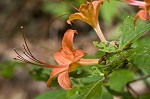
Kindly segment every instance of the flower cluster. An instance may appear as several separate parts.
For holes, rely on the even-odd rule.
[[[52,86],[51,85],[52,79],[57,76],[58,76],[58,82],[61,87],[66,90],[70,90],[72,88],[71,86],[71,82],[69,76],[69,72],[71,72],[80,66],[88,66],[95,65],[99,63],[99,59],[86,59],[82,58],[87,54],[85,52],[79,49],[74,49],[73,44],[74,35],[78,33],[77,32],[76,30],[68,29],[65,33],[63,38],[62,41],[62,47],[59,52],[55,52],[54,55],[54,57],[56,61],[58,64],[57,66],[51,65],[53,64],[48,64],[44,62],[39,60],[33,56],[33,55],[30,51],[28,46],[27,45],[25,38],[24,37],[25,45],[23,45],[25,52],[23,52],[26,56],[32,60],[33,61],[30,61],[23,57],[15,50],[18,56],[15,59],[26,63],[35,65],[48,68],[52,68],[52,70],[50,74],[50,77],[47,82],[48,87]],[[77,19],[85,22],[91,26],[93,28],[100,39],[100,41],[106,44],[107,44],[107,41],[102,32],[100,27],[98,19],[99,11],[100,6],[102,5],[104,1],[102,0],[97,0],[93,1],[91,0],[90,2],[88,1],[87,0],[85,4],[81,4],[80,7],[76,13],[70,15],[69,19],[67,21],[68,24],[70,24]],[[150,0],[139,1],[133,0],[121,0],[131,5],[137,6],[141,9],[140,10],[136,15],[135,20],[135,23],[139,17],[140,18],[144,20],[149,20],[150,18]]]
[[[35,65],[48,68],[52,68],[52,70],[50,74],[50,77],[47,82],[47,86],[50,88],[53,77],[58,76],[58,82],[61,87],[66,90],[70,90],[71,88],[71,84],[70,80],[69,75],[68,73],[74,70],[78,67],[81,66],[85,66],[94,65],[98,64],[99,59],[84,59],[83,56],[85,56],[86,53],[79,49],[74,49],[73,46],[73,42],[74,34],[78,34],[76,30],[68,29],[65,33],[63,38],[62,41],[62,47],[59,52],[55,52],[54,55],[54,57],[58,65],[56,66],[43,62],[35,58],[30,51],[28,46],[27,45],[25,38],[24,37],[25,45],[23,45],[25,52],[23,52],[27,57],[34,61],[34,62],[28,60],[23,57],[15,50],[15,52],[19,55],[15,59],[26,63]],[[96,32],[100,38],[102,42],[107,42],[101,31],[98,20],[98,14],[100,5],[103,3],[103,0],[97,0],[99,1],[88,2],[87,0],[86,4],[82,4],[79,9],[79,13],[72,14],[67,21],[68,24],[71,24],[72,21],[76,19],[78,19],[84,21],[93,27]]]

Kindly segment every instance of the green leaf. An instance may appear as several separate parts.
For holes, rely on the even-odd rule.
[[[93,87],[91,87],[91,88],[88,92],[84,97],[83,99],[97,99],[101,97],[102,88],[101,85],[101,80],[98,81],[98,82],[93,85]]]
[[[103,79],[103,77],[101,76],[95,76],[91,77],[87,77],[77,78],[73,79],[81,82],[85,84],[87,84],[92,83],[101,79]]]
[[[133,54],[133,52],[130,48],[130,50],[124,50],[124,51],[113,54],[112,52],[112,54],[108,54],[106,60],[106,64],[105,65],[101,65],[101,71],[105,76],[106,77],[107,76],[114,71],[120,69],[124,68],[128,62],[128,58]]]
[[[35,99],[67,99],[66,96],[66,91],[64,90],[52,90],[54,91],[50,91],[42,94],[36,97]]]
[[[116,91],[121,92],[119,91],[123,92],[124,90],[125,85],[130,81],[132,81],[134,78],[134,74],[132,72],[125,70],[121,70],[113,72],[110,76],[109,83],[110,88]]]
[[[129,33],[134,30],[134,21],[132,17],[128,16],[124,21],[122,25],[121,25],[119,29],[124,35],[128,33]]]
[[[91,84],[85,85],[81,87],[75,88],[69,91],[68,90],[67,97],[70,99],[79,99],[77,98],[82,99],[97,99],[101,98],[102,89],[101,84],[101,80],[98,81]]]
[[[150,71],[150,44],[144,44],[146,45],[142,45],[135,48],[134,49],[135,52],[134,53],[130,59],[130,60],[133,64],[137,66],[141,69],[145,70],[150,73],[149,69]]]
[[[101,95],[102,98],[100,99],[113,99],[113,95],[109,93],[105,87],[103,85],[102,90],[102,97]]]
[[[150,94],[149,93],[145,95],[140,97],[139,99],[149,99],[150,98]]]
[[[150,30],[150,24],[139,24],[134,30],[134,23],[132,18],[131,17],[127,17],[124,22],[122,26],[120,27],[120,31],[124,34],[120,37],[119,42],[119,48],[120,50],[124,49],[127,45],[129,45],[133,43],[143,35]]]
[[[116,52],[117,50],[117,48],[113,45],[109,44],[107,45],[103,42],[93,41],[93,44],[98,47],[100,51],[106,52],[110,52],[108,53],[112,52]]]

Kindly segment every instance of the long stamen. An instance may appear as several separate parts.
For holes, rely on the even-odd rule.
[[[25,63],[32,64],[38,66],[40,66],[50,68],[62,68],[66,66],[54,66],[50,64],[48,64],[39,60],[34,57],[30,50],[28,46],[25,38],[24,34],[23,32],[23,37],[25,44],[24,46],[23,44],[23,47],[25,51],[24,53],[23,51],[23,54],[33,61],[34,61],[34,62],[29,61],[20,55],[14,47],[14,50],[18,56],[16,56],[18,57],[13,59],[18,60]],[[35,61],[36,63],[34,63]]]
[[[29,61],[25,59],[15,58],[13,59],[18,60],[22,62],[34,65],[38,66],[42,67],[40,66],[50,68],[49,66],[46,66],[42,64],[37,64]]]
[[[34,60],[32,57],[25,52],[23,52],[24,54],[25,55],[30,59],[38,63],[38,61]]]
[[[29,58],[32,60],[36,62],[39,62],[33,58],[31,54],[28,52],[25,46],[23,45],[25,52],[23,52]],[[26,53],[25,53],[26,52]]]
[[[19,54],[16,50],[15,48],[14,50],[17,54],[18,55],[17,58],[13,58],[16,60],[22,61],[22,62],[35,65],[45,67],[49,67],[50,69],[50,66],[47,66],[43,64],[39,64],[31,62],[26,59]],[[25,53],[25,55],[26,55],[26,54]],[[28,56],[27,55],[27,57],[28,57]],[[31,59],[31,58],[30,57],[30,59]]]
[[[30,56],[36,61],[34,62],[37,62],[44,65],[51,65],[49,64],[48,64],[39,60],[34,57],[30,50],[28,46],[25,38],[24,34],[23,32],[23,37],[25,44],[24,48],[25,48],[26,51],[29,55]]]
[[[48,64],[44,63],[42,64],[38,62],[36,63],[32,63],[34,62],[29,61],[20,55],[16,50],[15,48],[14,50],[17,54],[18,55],[17,58],[13,58],[16,60],[18,60],[22,62],[34,65],[39,66],[50,68],[62,68],[66,66],[55,66]],[[30,56],[29,56],[26,54],[25,54],[27,57],[31,59]],[[25,53],[24,51],[23,53]],[[38,65],[38,63],[39,63],[39,64]]]
[[[36,59],[31,53],[29,49],[28,50],[26,49],[27,46],[25,46],[23,45],[24,48],[25,49],[25,52],[23,52],[27,57],[36,62],[38,62],[39,63],[39,60]],[[26,53],[25,53],[26,52]]]
[[[23,59],[25,59],[16,51],[15,47],[14,50],[18,56],[16,57]]]

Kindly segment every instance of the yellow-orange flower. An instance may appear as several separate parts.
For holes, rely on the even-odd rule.
[[[80,12],[76,13],[75,13],[71,15],[67,21],[68,24],[71,24],[72,21],[76,19],[82,20],[83,21],[87,23],[93,27],[93,28],[97,26],[98,22],[98,18],[99,10],[100,5],[103,3],[103,0],[97,0],[99,1],[87,2],[86,4],[82,4],[79,9],[78,11]]]
[[[72,21],[77,19],[80,20],[81,20],[87,23],[91,26],[93,27],[93,28],[96,32],[98,36],[102,42],[107,43],[107,42],[100,28],[98,18],[99,10],[100,6],[103,2],[103,0],[99,0],[95,1],[92,2],[93,1],[91,0],[91,2],[89,2],[87,0],[86,4],[81,4],[80,8],[77,10],[80,12],[75,13],[70,15],[69,19],[67,21],[68,24],[71,24]]]

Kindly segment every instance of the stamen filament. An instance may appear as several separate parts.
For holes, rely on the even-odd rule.
[[[26,41],[24,34],[23,33],[23,37],[25,44],[24,46],[23,44],[23,47],[25,51],[24,53],[23,51],[23,54],[33,61],[34,61],[34,62],[29,61],[20,55],[14,47],[14,50],[18,56],[16,56],[18,57],[13,59],[18,60],[25,63],[32,64],[38,66],[40,66],[50,68],[62,68],[66,67],[62,65],[60,66],[61,65],[57,66],[56,66],[49,64],[48,64],[39,60],[34,57],[29,48]],[[35,61],[36,63],[34,63]]]

